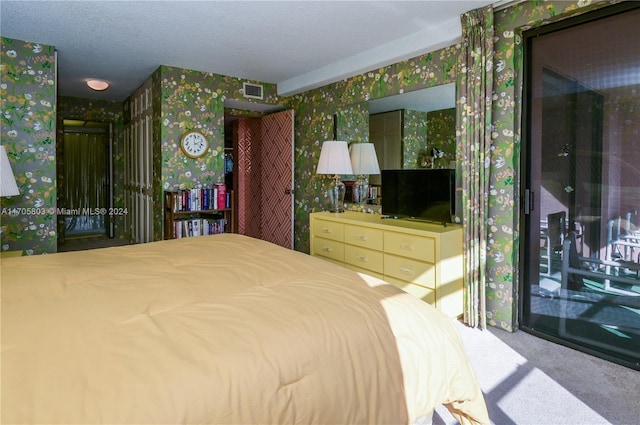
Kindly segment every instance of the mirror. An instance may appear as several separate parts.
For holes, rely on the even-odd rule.
[[[375,145],[381,169],[416,168],[449,168],[456,155],[455,136],[455,83],[433,87],[368,101],[369,117],[369,141]],[[369,180],[372,185],[380,184],[381,177],[372,175]]]

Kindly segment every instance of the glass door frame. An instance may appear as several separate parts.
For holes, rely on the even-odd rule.
[[[621,358],[604,350],[600,350],[571,341],[535,328],[529,323],[524,324],[530,316],[532,291],[530,277],[534,271],[539,274],[539,259],[537,265],[527,260],[533,257],[532,249],[537,246],[535,253],[539,252],[540,236],[540,209],[541,201],[539,191],[532,190],[533,169],[531,161],[535,158],[532,148],[533,139],[532,132],[541,130],[533,128],[532,104],[534,97],[532,79],[533,75],[533,63],[532,40],[539,36],[636,9],[640,8],[640,2],[624,2],[581,15],[545,25],[523,32],[522,36],[523,52],[523,78],[521,128],[522,133],[520,159],[520,217],[521,235],[519,247],[519,271],[518,326],[521,330],[542,338],[631,368],[638,369],[639,365]],[[536,234],[531,233],[535,230]]]

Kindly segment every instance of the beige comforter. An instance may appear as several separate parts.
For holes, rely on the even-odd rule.
[[[3,259],[1,263],[1,415],[2,423],[96,424],[261,423],[394,424],[409,423],[445,402],[462,423],[489,423],[483,397],[469,365],[454,324],[435,309],[389,285],[298,252],[286,250],[269,243],[234,234],[224,234],[81,252]]]

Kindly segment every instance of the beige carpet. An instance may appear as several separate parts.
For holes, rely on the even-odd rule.
[[[499,425],[513,424],[522,425],[624,424],[629,425],[640,425],[640,371],[636,371],[545,340],[520,331],[509,333],[498,329],[478,330],[459,324],[459,329],[484,394],[492,423]],[[439,407],[434,415],[433,424],[453,424],[457,423],[444,407]]]

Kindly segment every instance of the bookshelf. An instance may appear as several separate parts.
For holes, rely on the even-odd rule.
[[[221,186],[217,185],[210,189],[195,189],[171,191],[164,191],[164,239],[172,239],[222,233],[234,232],[233,219],[233,192],[224,190],[224,195],[218,194]]]

